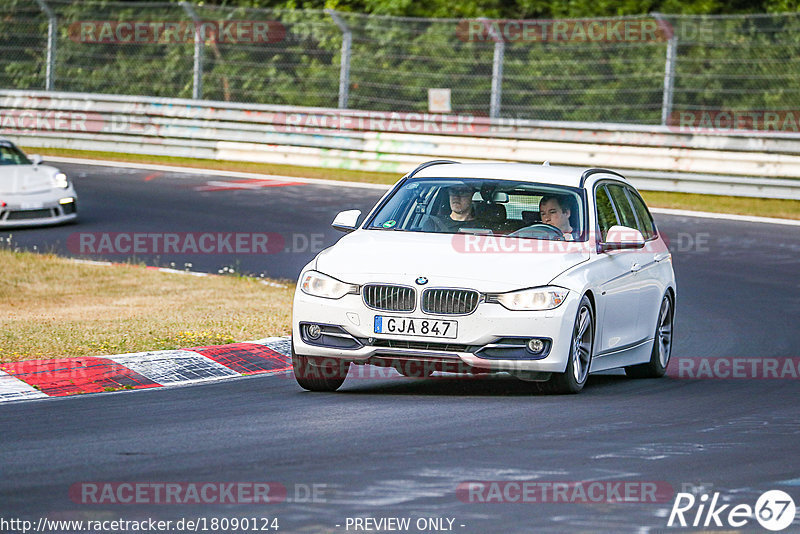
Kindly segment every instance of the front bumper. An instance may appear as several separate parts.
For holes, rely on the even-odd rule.
[[[0,207],[0,228],[12,228],[61,224],[77,218],[77,199],[74,193],[68,191],[54,200],[52,192],[45,195],[32,195],[22,203],[11,201],[6,206]],[[61,199],[71,199],[71,202],[62,203]]]
[[[569,354],[572,330],[581,295],[570,292],[564,303],[551,311],[511,311],[496,303],[481,302],[473,313],[461,316],[435,315],[423,312],[419,307],[413,312],[387,312],[370,309],[364,304],[361,295],[349,294],[339,299],[325,299],[304,294],[298,287],[294,298],[292,335],[295,352],[300,355],[341,359],[361,363],[371,363],[370,359],[450,362],[462,368],[501,371],[564,372]],[[376,334],[373,329],[375,315],[458,321],[457,337],[446,339],[409,335]],[[347,341],[336,346],[321,346],[320,341],[312,342],[301,331],[301,324],[325,325],[322,330],[331,333],[330,340],[341,339]],[[517,350],[489,350],[495,346],[526,340],[531,338],[546,339],[547,350],[539,355],[524,351],[524,344]],[[508,353],[507,359],[498,355]]]

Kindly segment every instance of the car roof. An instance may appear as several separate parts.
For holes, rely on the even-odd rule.
[[[435,178],[480,178],[503,179],[544,183],[574,187],[582,187],[582,177],[586,171],[592,170],[599,174],[610,175],[614,178],[627,182],[623,177],[618,175],[614,172],[602,169],[566,166],[557,166],[515,163],[443,163],[427,165],[413,174],[414,177]]]

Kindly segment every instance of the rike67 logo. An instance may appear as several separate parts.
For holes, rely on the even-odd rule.
[[[721,527],[725,526],[739,528],[746,526],[753,518],[764,528],[771,531],[781,531],[789,527],[794,522],[796,511],[796,506],[791,496],[781,490],[771,490],[762,494],[756,502],[754,507],[748,504],[719,504],[720,492],[716,492],[711,496],[703,494],[698,497],[690,493],[678,493],[668,519],[667,526],[694,527]]]

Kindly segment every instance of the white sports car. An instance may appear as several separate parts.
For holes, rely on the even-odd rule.
[[[302,269],[294,299],[292,347],[295,378],[304,389],[331,392],[342,384],[352,363],[391,366],[407,376],[426,376],[435,371],[480,373],[505,372],[536,383],[546,392],[575,393],[582,389],[589,373],[621,367],[633,377],[663,377],[670,358],[676,291],[671,256],[641,196],[621,174],[607,170],[515,164],[464,164],[433,160],[403,177],[378,203],[360,225],[358,210],[341,212],[332,226],[349,233]]]
[[[0,139],[0,228],[27,226],[49,225],[67,222],[77,218],[77,196],[73,186],[67,176],[54,167],[41,165],[41,156],[34,156],[30,159],[10,141]]]

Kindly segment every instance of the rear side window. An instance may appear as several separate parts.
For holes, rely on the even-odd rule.
[[[543,196],[539,195],[531,195],[509,194],[509,200],[506,206],[507,215],[509,219],[520,220],[524,219],[523,212],[538,213],[540,200]]]
[[[596,199],[598,223],[601,235],[601,240],[605,241],[608,230],[613,226],[618,224],[617,217],[605,187],[600,185],[596,190]]]
[[[618,185],[614,185],[608,184],[607,188],[616,209],[621,225],[635,229],[638,227],[636,218],[634,212],[623,187]]]
[[[641,198],[629,188],[628,195],[637,217],[639,224],[638,228],[645,238],[646,239],[652,239],[655,235],[655,229],[652,216]]]

